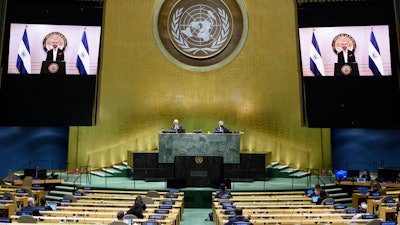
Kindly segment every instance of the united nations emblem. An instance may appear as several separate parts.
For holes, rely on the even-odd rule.
[[[247,36],[248,23],[246,11],[242,0],[234,0],[230,1],[218,0],[157,0],[159,1],[156,7],[153,18],[153,31],[155,38],[157,44],[165,56],[174,63],[183,68],[196,71],[205,71],[215,69],[224,65],[234,58],[238,53],[243,45]]]
[[[50,63],[48,67],[48,71],[51,73],[57,73],[59,69],[59,65],[56,63]]]
[[[196,156],[195,159],[196,164],[202,164],[204,160],[205,159],[201,156]]]
[[[194,4],[188,7],[175,6],[169,19],[168,28],[170,39],[175,47],[182,53],[189,57],[196,58],[209,58],[221,52],[228,44],[232,35],[233,19],[228,7],[221,1],[222,5],[200,4]],[[179,5],[180,1],[176,4]]]
[[[347,49],[351,51],[355,51],[356,47],[356,42],[354,38],[350,35],[349,34],[341,33],[334,37],[334,38],[332,41],[332,48],[335,54],[337,54],[342,51],[342,44],[345,43],[347,44]]]

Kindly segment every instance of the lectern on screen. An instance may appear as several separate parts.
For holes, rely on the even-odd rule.
[[[52,74],[65,75],[66,73],[65,66],[65,62],[63,61],[43,61],[42,63],[41,70],[40,74]]]
[[[345,128],[396,128],[400,126],[399,108],[400,104],[398,69],[399,64],[398,41],[394,1],[390,0],[367,0],[363,1],[337,1],[297,3],[300,73],[302,85],[302,107],[303,125],[310,127]]]
[[[1,63],[2,71],[0,94],[0,125],[13,126],[78,126],[93,125],[95,121],[95,101],[97,93],[97,86],[103,16],[103,1],[92,1],[76,0],[72,1],[24,0],[8,1],[6,7],[2,59]]]
[[[358,76],[360,75],[357,63],[335,63],[334,74],[334,76]]]

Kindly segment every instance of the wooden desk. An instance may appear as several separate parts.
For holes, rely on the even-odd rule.
[[[41,223],[45,223],[47,224],[48,222],[53,223],[80,223],[86,224],[90,223],[91,224],[95,223],[104,224],[108,224],[116,220],[115,218],[86,218],[66,217],[54,217],[38,216],[33,217],[36,219]],[[163,224],[170,225],[174,225],[174,221],[166,219],[164,220],[156,220],[159,222]],[[132,219],[133,223],[135,222],[139,223],[149,220],[147,219]],[[16,221],[19,217],[19,216],[14,215],[10,217]]]
[[[369,187],[371,186],[371,182],[362,182],[344,181],[339,181],[341,182],[336,181],[335,183],[338,185],[356,186]],[[394,188],[400,188],[400,183],[393,183],[389,182],[391,183],[380,183],[381,187]]]
[[[33,179],[32,184],[39,184],[43,185],[50,184],[60,184],[65,181],[63,180],[65,179],[47,179],[41,180],[43,179],[36,179],[38,180],[34,180]],[[23,181],[21,180],[14,180],[13,183],[13,185],[20,186],[22,185]]]
[[[396,213],[396,209],[395,205],[394,207],[385,206],[381,206],[379,212],[379,218],[383,220],[384,221],[386,221],[388,217],[389,219],[390,217],[390,216],[395,214]]]
[[[371,220],[363,219],[352,219],[348,220],[344,219],[317,219],[319,220],[313,219],[309,219],[305,220],[302,220],[301,223],[303,225],[315,225],[319,224],[323,225],[327,224],[334,225],[346,225],[354,223],[359,224],[366,224],[366,223]],[[260,219],[251,219],[251,222],[255,225],[275,224],[284,225],[292,225],[299,224],[299,220],[280,220]],[[220,222],[222,223],[221,224],[228,222],[228,220],[224,220]]]
[[[303,191],[291,191],[273,192],[241,192],[235,191],[230,193],[233,196],[270,196],[274,197],[276,196],[278,197],[282,195],[293,196],[305,196],[305,192]],[[212,194],[212,196],[215,196],[216,194],[215,190]]]
[[[15,209],[14,211],[15,207],[14,204],[0,204],[0,209],[9,211],[7,212],[8,214],[8,218],[10,218],[13,214],[14,216],[15,211]]]
[[[116,215],[118,211],[114,212],[100,212],[102,213],[96,212],[68,211],[60,211],[56,210],[58,211],[40,211],[40,212],[43,216],[54,217],[60,217],[81,218],[115,218]],[[170,210],[170,214],[157,214],[152,210],[146,210],[143,214],[145,218],[149,218],[150,215],[160,215],[165,216],[165,219],[169,220],[176,221],[176,225],[180,225],[179,209],[174,209],[176,210]]]
[[[78,189],[79,192],[91,194],[102,195],[137,195],[146,196],[147,192],[148,191],[135,191],[111,190],[93,189],[90,190]],[[184,196],[184,192],[176,192],[173,194],[176,194],[180,196]],[[163,196],[167,193],[170,193],[168,192],[157,192],[161,195],[159,196]]]
[[[361,204],[362,201],[367,202],[368,199],[379,199],[383,197],[384,196],[373,196],[365,195],[358,193],[353,193],[352,196],[352,207],[356,209],[358,209],[360,204]]]

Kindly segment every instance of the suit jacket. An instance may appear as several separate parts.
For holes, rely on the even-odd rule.
[[[23,211],[30,212],[32,216],[43,216],[36,208],[30,205],[27,206],[22,208],[21,211]]]
[[[229,133],[229,129],[223,126],[221,127],[219,126],[215,128],[214,133],[219,132],[217,133],[221,132],[221,129],[219,128],[222,128],[222,133]]]
[[[241,216],[237,215],[239,216],[236,216],[231,219],[226,223],[223,225],[234,225],[236,221],[237,222],[249,222],[249,220],[243,216],[239,215]]]
[[[349,50],[348,51],[348,63],[355,62],[356,62],[354,52]],[[342,63],[346,62],[344,60],[343,51],[342,51],[338,53],[338,63]]]
[[[58,48],[57,53],[56,61],[64,61],[64,55],[63,50],[59,49]],[[53,51],[52,49],[48,51],[47,50],[47,54],[46,61],[53,61]]]
[[[171,128],[171,130],[178,130],[176,129],[175,128],[174,124]],[[179,125],[178,128],[179,129],[183,129],[183,126]]]

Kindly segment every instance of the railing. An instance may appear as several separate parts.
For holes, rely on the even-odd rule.
[[[77,176],[73,182],[73,187],[77,190],[76,183],[79,179],[79,185],[83,184],[82,183],[82,174],[86,174],[85,179],[86,177],[86,184],[91,184],[91,166],[80,166],[79,174],[77,173],[73,173]]]
[[[317,182],[320,184],[322,185],[320,186],[325,186],[326,184],[320,177],[320,173],[319,169],[315,169],[307,168],[307,172],[310,173],[310,176],[308,176],[307,181],[307,185],[310,186],[312,185],[311,181],[313,176],[315,176],[317,178]]]

